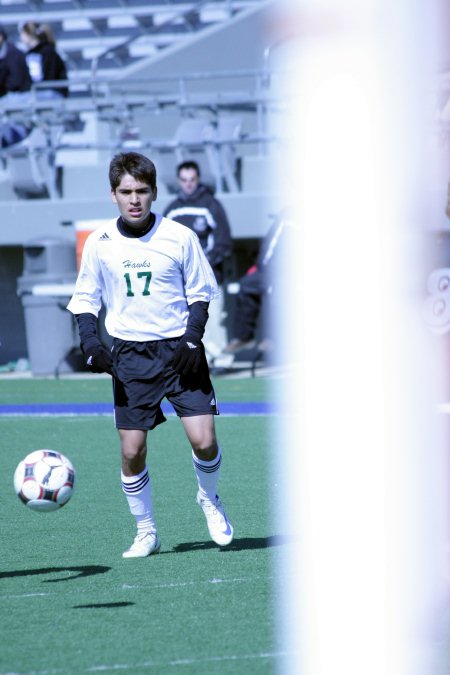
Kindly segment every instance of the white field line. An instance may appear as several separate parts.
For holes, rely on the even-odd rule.
[[[242,654],[206,657],[202,659],[177,659],[166,661],[148,661],[132,664],[102,664],[78,670],[77,672],[100,672],[117,671],[121,670],[125,671],[142,669],[161,668],[173,666],[198,665],[212,663],[228,662],[232,661],[236,662],[260,659],[276,659],[292,655],[287,652],[283,652],[264,652],[252,654]],[[0,675],[57,675],[60,673],[68,673],[67,669],[56,669],[25,671],[1,671]]]
[[[51,593],[26,593],[28,594],[7,595],[0,596],[0,600],[19,599],[25,598],[36,597],[49,596],[54,594]]]
[[[273,659],[288,656],[287,652],[262,652],[253,654],[242,654],[206,657],[202,659],[178,659],[166,661],[149,661],[133,664],[129,664],[99,665],[88,668],[85,672],[105,672],[109,671],[160,668],[174,666],[196,665],[234,661],[235,662],[262,659]],[[25,674],[23,675],[47,675],[47,673],[39,673]]]
[[[277,578],[274,576],[270,575],[266,576],[247,577],[224,579],[216,578],[204,580],[156,584],[139,584],[135,585],[125,584],[121,585],[122,590],[164,589],[177,588],[206,584],[221,584],[244,583],[248,583],[260,581],[271,581]],[[43,597],[56,596],[55,592],[36,593],[31,593],[8,595],[0,595],[0,601],[15,599],[25,599],[35,597]],[[65,595],[79,593],[75,590],[71,592],[65,591]]]
[[[205,584],[237,583],[247,583],[257,581],[269,581],[277,578],[274,576],[269,575],[265,576],[248,577],[224,579],[216,578],[204,580],[158,584],[137,584],[135,585],[123,584],[122,588],[125,590],[137,590],[162,588],[175,588],[198,585]]]

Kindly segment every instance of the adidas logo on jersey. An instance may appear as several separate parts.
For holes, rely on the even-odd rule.
[[[99,239],[99,241],[110,241],[111,239],[109,235],[105,232],[106,233],[103,233]]]

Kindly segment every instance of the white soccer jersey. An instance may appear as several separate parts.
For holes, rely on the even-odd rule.
[[[141,237],[128,237],[121,234],[115,219],[91,233],[85,243],[74,294],[66,308],[74,314],[89,312],[97,317],[103,300],[106,308],[105,326],[111,336],[132,341],[147,341],[181,336],[185,331],[189,314],[188,306],[197,301],[209,302],[220,294],[211,268],[203,252],[197,235],[185,226],[156,214],[155,224],[147,234]]]

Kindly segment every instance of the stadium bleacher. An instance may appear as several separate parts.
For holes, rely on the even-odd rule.
[[[219,27],[205,28],[182,47],[169,48],[164,57],[142,58],[138,69],[133,66],[121,69],[121,76],[101,75],[99,69],[82,74],[69,69],[70,96],[63,100],[42,100],[39,96],[39,85],[35,86],[26,104],[0,101],[2,120],[23,121],[34,126],[35,133],[18,147],[4,149],[1,154],[5,170],[0,176],[0,200],[39,198],[64,199],[70,212],[72,198],[79,195],[81,180],[90,189],[100,181],[93,180],[93,169],[102,166],[114,152],[123,147],[140,148],[161,160],[161,192],[174,190],[174,170],[177,162],[193,151],[205,156],[205,177],[218,192],[243,194],[247,190],[241,179],[249,173],[245,171],[246,158],[251,156],[253,175],[255,170],[254,157],[264,158],[273,148],[267,121],[273,101],[268,87],[264,59],[265,3],[259,2],[256,8],[237,10],[232,2],[228,8],[231,18]],[[44,18],[62,17],[60,4],[70,16],[75,11],[71,3],[42,2],[35,12]],[[225,9],[222,3],[195,3],[198,11]],[[107,3],[89,3],[89,13],[97,19]],[[19,18],[18,5],[2,1],[8,9],[5,18]],[[230,43],[241,43],[244,37],[248,43],[243,54],[229,49]],[[143,11],[142,3],[131,3],[130,13]],[[52,204],[46,227],[55,227]],[[26,191],[23,175],[36,176]],[[28,222],[25,217],[20,232],[28,237]],[[49,161],[36,163],[36,156],[46,154]],[[186,11],[186,5],[176,3],[176,11]],[[25,171],[17,171],[18,156]],[[80,167],[86,167],[86,181],[82,177]],[[125,12],[112,2],[110,9]],[[76,168],[77,180],[72,180],[71,171]],[[64,220],[74,220],[72,212]],[[243,237],[243,230],[240,226],[236,231]],[[16,207],[20,219],[21,204]],[[39,176],[39,164],[44,175]],[[28,152],[29,166],[25,167]]]
[[[259,0],[224,0],[204,2],[187,2],[176,0],[167,3],[141,0],[130,0],[124,3],[119,0],[94,0],[86,3],[75,0],[48,0],[36,1],[0,0],[1,21],[14,39],[18,27],[23,21],[33,20],[50,25],[61,53],[66,60],[73,78],[87,75],[91,72],[94,60],[99,73],[110,76],[123,75],[122,69],[158,52],[175,43],[180,42],[210,26],[225,21],[241,10],[256,4]]]

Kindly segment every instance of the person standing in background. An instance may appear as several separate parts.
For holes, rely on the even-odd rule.
[[[213,194],[210,188],[201,182],[200,168],[195,161],[185,161],[177,166],[177,176],[180,189],[176,198],[168,204],[164,212],[164,216],[188,227],[196,233],[199,238],[202,248],[213,270],[217,282],[221,291],[221,297],[211,303],[209,309],[209,320],[205,331],[204,342],[208,360],[212,361],[221,352],[227,341],[226,330],[223,324],[224,306],[224,300],[223,287],[225,274],[224,265],[226,259],[230,256],[232,248],[231,231],[227,215],[222,205]]]
[[[6,28],[0,24],[0,97],[2,103],[15,103],[24,105],[32,84],[25,57],[22,51],[15,46],[8,38]],[[23,140],[30,132],[32,126],[24,122],[7,119],[0,124],[0,148],[8,147]]]
[[[8,39],[8,35],[5,27],[0,24],[0,98],[11,93],[21,93],[29,91],[32,83],[24,54]]]
[[[242,350],[256,347],[261,351],[268,351],[273,348],[272,339],[272,332],[269,325],[262,325],[263,339],[259,344],[255,345],[258,332],[258,326],[263,305],[273,293],[273,288],[278,282],[277,270],[281,268],[281,260],[287,248],[291,243],[296,226],[292,216],[292,209],[287,207],[279,215],[274,223],[269,229],[262,241],[256,261],[239,280],[239,292],[236,298],[236,307],[232,330],[232,338],[224,349],[222,354],[235,354]]]
[[[19,32],[21,42],[26,46],[27,50],[25,57],[28,69],[33,83],[39,83],[47,81],[64,80],[68,79],[66,66],[64,61],[57,51],[54,37],[50,27],[46,24],[41,24],[29,21],[20,25]],[[37,94],[39,98],[67,97],[69,93],[68,86],[63,86],[59,87],[53,86],[45,89],[41,88],[37,89]]]

